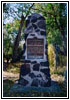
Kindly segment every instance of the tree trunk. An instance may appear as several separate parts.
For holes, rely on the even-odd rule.
[[[25,19],[23,15],[22,14],[20,24],[19,28],[18,33],[15,40],[13,49],[12,62],[15,62],[17,60],[17,56],[18,52],[17,53],[18,49],[19,43],[21,35],[21,32],[23,25]]]
[[[61,33],[64,44],[63,46],[64,50],[64,54],[66,57],[67,53],[67,41],[66,41],[64,29],[62,25],[60,24],[59,26],[59,23],[57,21],[56,14],[52,15],[54,16],[55,22],[57,26]],[[55,12],[54,7],[51,3],[52,10]]]

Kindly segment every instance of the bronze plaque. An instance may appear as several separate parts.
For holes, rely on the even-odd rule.
[[[30,59],[43,59],[44,57],[44,40],[43,39],[39,39],[35,38],[33,39],[27,39],[27,58]]]

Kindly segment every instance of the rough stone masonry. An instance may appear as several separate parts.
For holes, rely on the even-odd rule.
[[[23,60],[24,58],[23,63],[23,64],[20,68],[20,75],[19,84],[23,85],[24,86],[30,86],[43,87],[47,87],[51,85],[51,81],[50,74],[49,65],[47,52],[47,48],[46,33],[46,25],[44,17],[39,14],[35,13],[34,12],[31,16],[30,15],[26,21],[25,37],[24,35],[25,39],[24,49],[23,53],[24,51]]]

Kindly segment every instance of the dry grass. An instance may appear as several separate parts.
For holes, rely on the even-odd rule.
[[[20,67],[22,64],[22,62],[18,62],[16,63],[11,64],[13,63],[11,63],[7,65],[6,71],[12,73],[14,73],[15,74],[20,72]]]
[[[50,67],[50,69],[51,79],[52,79],[58,82],[59,83],[60,83],[64,82],[65,78],[64,74],[65,74],[66,67],[64,66],[62,67],[58,66],[57,69],[54,67]]]

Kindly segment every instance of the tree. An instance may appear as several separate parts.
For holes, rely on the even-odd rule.
[[[11,33],[12,30],[9,29],[10,25],[11,24],[6,24],[5,26],[4,24],[3,31],[3,35],[4,33],[3,38],[4,36],[3,43],[3,51],[4,49],[3,55],[5,59],[6,57],[7,62],[7,64],[12,56],[12,52],[13,42],[12,44],[13,39],[13,35]]]
[[[8,14],[14,18],[15,19],[21,20],[19,22],[19,26],[16,38],[15,39],[13,49],[12,62],[15,62],[17,60],[17,56],[18,52],[19,42],[21,38],[21,33],[23,26],[23,25],[25,22],[27,17],[30,13],[30,11],[32,8],[34,4],[35,3],[30,4],[32,3],[26,3],[28,4],[22,3],[23,4],[20,3],[18,4],[14,4],[10,5],[10,7],[8,13]],[[13,15],[11,13],[12,11]],[[15,9],[15,7],[16,7],[16,8]],[[13,16],[14,15],[16,16]]]
[[[67,9],[67,4],[65,3],[42,3],[40,4],[35,4],[35,6],[34,10],[39,13],[43,13],[41,14],[45,17],[46,21],[46,25],[47,29],[46,28],[47,33],[47,37],[48,43],[51,43],[55,45],[55,43],[60,46],[63,46],[64,50],[64,54],[66,55],[67,51],[67,45],[66,47],[67,42],[65,41],[67,41],[67,37],[65,36],[67,36],[66,32],[67,28],[67,11],[66,13]]]

